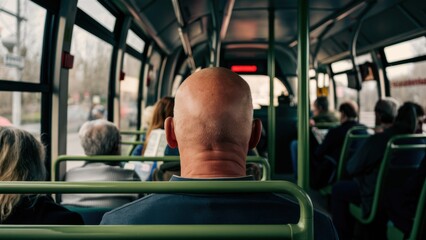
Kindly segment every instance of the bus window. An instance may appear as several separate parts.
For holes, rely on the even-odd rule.
[[[79,0],[77,6],[87,14],[110,31],[113,32],[116,19],[110,12],[106,9],[96,0]]]
[[[336,62],[332,63],[331,66],[333,73],[337,74],[343,72],[353,69],[353,65],[350,59],[346,59]],[[372,62],[372,59],[371,54],[365,54],[363,55],[357,56],[356,59],[358,65],[362,64],[366,62]]]
[[[391,96],[399,100],[400,102],[411,101],[415,102],[423,106],[426,106],[426,100],[425,96],[426,88],[426,60],[421,62],[415,62],[392,66],[386,68],[386,73],[388,78],[390,82]]]
[[[151,105],[155,104],[156,100],[156,93],[157,95],[159,81],[162,58],[159,52],[154,50],[149,60],[149,64],[148,73],[146,81],[146,85],[147,87],[143,89],[147,89],[147,95],[145,95],[147,100],[147,105]]]
[[[426,55],[426,37],[423,36],[418,38],[386,47],[384,49],[387,61],[390,63],[398,61],[416,57]]]
[[[41,55],[46,14],[46,10],[30,1],[3,0],[0,5],[0,79],[5,80],[29,82],[40,82]],[[17,16],[20,16],[19,21]]]
[[[374,107],[379,98],[378,93],[378,82],[375,80],[372,80],[368,81],[364,81],[362,84],[362,88],[360,92],[360,122],[365,125],[370,127],[374,127],[375,123],[375,120]]]
[[[250,87],[253,100],[253,106],[255,109],[259,109],[263,106],[269,106],[269,80],[270,82],[269,76],[263,75],[240,75],[248,84]],[[275,78],[274,81],[274,106],[278,106],[278,98],[281,94],[288,95],[288,91],[284,85],[279,79]]]
[[[128,45],[140,53],[142,53],[145,45],[144,41],[131,30],[129,30],[126,41],[127,45]]]
[[[137,98],[141,67],[141,62],[137,59],[126,53],[124,56],[123,69],[125,76],[124,80],[120,82],[120,130],[132,129],[136,131],[137,113]]]
[[[357,91],[348,87],[348,81],[347,76],[344,72],[343,74],[339,74],[334,76],[333,78],[335,82],[336,93],[337,101],[337,107],[342,103],[349,100],[356,102],[357,102]]]
[[[28,131],[33,134],[40,139],[41,104],[41,93],[19,92],[0,92],[1,97],[0,100],[0,126],[5,125],[12,125],[16,127],[21,128]]]
[[[77,134],[80,127],[85,121],[100,118],[105,118],[107,106],[107,96],[110,67],[110,61],[112,53],[112,46],[81,28],[75,25],[74,27],[71,48],[71,53],[75,55],[74,66],[69,72],[68,126],[67,143],[67,154],[84,154]]]

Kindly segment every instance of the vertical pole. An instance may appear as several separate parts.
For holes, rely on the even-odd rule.
[[[12,121],[15,126],[19,126],[21,125],[22,105],[22,97],[21,92],[17,91],[16,91],[12,93],[13,102],[12,105],[13,105],[12,110]],[[17,56],[21,56],[21,40],[20,42],[21,34],[21,20],[22,22],[21,15],[21,1],[19,0],[17,2],[17,9],[16,22],[17,26],[16,43],[16,54]],[[20,67],[16,67],[16,73],[17,81],[22,81],[22,70]]]
[[[309,78],[308,74],[309,68],[309,11],[308,0],[299,0],[298,3],[298,87],[298,160],[298,185],[306,190],[309,186],[309,97]]]
[[[268,113],[268,156],[272,171],[271,177],[273,177],[275,173],[275,148],[276,150],[275,141],[275,118],[274,95],[274,89],[275,67],[275,58],[274,43],[275,39],[274,34],[274,20],[275,18],[274,9],[270,8],[268,16],[269,37],[268,60],[268,73],[270,80],[270,85],[269,92],[270,90]]]

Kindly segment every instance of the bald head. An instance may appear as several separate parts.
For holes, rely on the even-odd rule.
[[[245,159],[248,149],[254,147],[258,141],[257,134],[252,132],[260,132],[260,121],[253,122],[253,112],[251,95],[249,85],[240,77],[226,68],[207,68],[193,74],[187,78],[177,91],[175,98],[174,118],[166,121],[166,132],[170,147],[178,146],[181,155],[182,175],[185,176],[185,169],[191,166],[188,170],[198,173],[197,164],[202,162],[205,167],[207,163],[218,162],[223,163],[233,163],[244,169],[240,175],[245,173]],[[213,175],[225,177],[226,173],[214,173]],[[201,176],[208,177],[212,175],[202,172]]]

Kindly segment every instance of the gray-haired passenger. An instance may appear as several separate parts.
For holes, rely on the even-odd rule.
[[[112,123],[102,119],[87,122],[80,128],[79,135],[82,146],[86,155],[90,156],[101,155],[120,155],[120,134],[118,128]],[[83,166],[72,169],[65,174],[65,181],[75,182],[82,181],[128,181],[139,180],[137,174],[132,170],[122,168],[120,162],[91,162],[87,161]],[[117,207],[132,201],[139,197],[137,194],[67,194],[62,196],[62,204],[85,207],[105,207],[112,208]]]

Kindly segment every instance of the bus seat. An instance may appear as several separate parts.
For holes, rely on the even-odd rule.
[[[73,226],[67,225],[63,226],[53,225],[8,225],[0,226],[0,239],[89,239],[198,239],[202,238],[213,239],[293,239],[297,240],[306,239],[313,239],[313,207],[309,196],[299,187],[292,183],[284,181],[217,181],[213,182],[205,181],[171,182],[30,182],[19,181],[15,182],[0,182],[0,194],[19,194],[30,193],[34,194],[49,193],[167,193],[233,193],[237,192],[244,193],[284,193],[294,196],[298,201],[300,208],[299,222],[294,224],[226,225],[132,225],[108,226],[104,225],[92,226]]]
[[[350,156],[352,156],[355,152],[362,144],[367,138],[371,136],[366,130],[369,128],[357,126],[352,128],[347,132],[341,152],[336,172],[336,178],[335,183],[343,178],[344,178],[344,170],[347,162]],[[319,190],[322,195],[331,195],[332,189],[332,184],[329,185]]]
[[[391,188],[397,185],[401,186],[408,175],[415,171],[417,166],[410,165],[406,166],[396,165],[392,165],[392,161],[393,153],[397,151],[412,151],[426,149],[426,144],[403,144],[404,141],[399,142],[400,140],[407,139],[426,139],[426,136],[422,134],[405,134],[392,137],[388,142],[379,170],[375,190],[373,201],[370,213],[364,214],[360,206],[354,204],[350,204],[350,212],[358,221],[364,224],[369,224],[375,219],[385,188]]]

